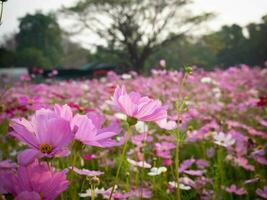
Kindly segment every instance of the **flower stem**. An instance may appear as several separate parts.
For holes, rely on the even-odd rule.
[[[180,144],[179,139],[179,130],[176,135],[176,147],[175,156],[175,160],[176,176],[177,185],[176,192],[176,196],[177,200],[181,200],[180,194],[179,179],[179,148]]]
[[[112,188],[109,198],[109,200],[111,200],[112,196],[112,195],[114,192],[117,181],[118,183],[118,178],[120,171],[121,168],[123,163],[126,151],[129,138],[129,137],[131,130],[130,126],[128,125],[126,136],[125,143],[123,149],[123,150],[120,156],[119,167],[118,166],[115,179],[115,183]]]
[[[91,184],[91,200],[94,200],[95,198],[95,188],[94,184]]]

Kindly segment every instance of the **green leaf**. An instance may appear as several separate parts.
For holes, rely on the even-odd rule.
[[[9,126],[9,122],[8,119],[5,119],[1,122],[0,127],[0,135],[5,134],[7,134]]]

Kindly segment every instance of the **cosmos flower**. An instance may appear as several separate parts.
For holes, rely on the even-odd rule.
[[[218,132],[220,133],[216,133],[214,136],[214,143],[220,146],[227,147],[232,146],[235,142],[234,138],[229,134],[226,134],[222,132]]]
[[[242,195],[247,194],[247,191],[243,188],[239,188],[235,185],[234,184],[230,185],[229,187],[227,187],[223,189],[229,193],[233,193],[237,195]]]
[[[182,183],[180,183],[179,186],[180,189],[183,190],[189,190],[192,188],[189,186],[185,185]],[[170,188],[172,189],[173,188],[177,188],[178,186],[177,182],[171,181],[169,182],[168,183]]]
[[[0,170],[13,169],[17,167],[17,164],[10,160],[2,160],[4,161],[0,161]]]
[[[129,158],[127,158],[127,160],[131,165],[140,167],[145,168],[151,168],[151,165],[148,163],[144,161],[135,161]]]
[[[75,133],[75,139],[81,142],[86,145],[92,146],[103,147],[108,147],[117,146],[123,144],[124,141],[123,138],[119,141],[117,141],[112,137],[117,136],[120,134],[121,130],[117,121],[113,121],[110,125],[105,128],[102,127],[102,126],[104,122],[104,118],[99,114],[95,112],[89,112],[87,115],[83,115],[77,114],[72,118],[71,125],[73,131],[74,129]]]
[[[149,170],[151,171],[147,174],[150,176],[156,176],[162,174],[160,173],[164,173],[168,170],[167,169],[166,167],[162,167],[156,168],[157,167],[153,167]]]
[[[267,199],[267,185],[265,185],[263,189],[258,188],[256,191],[256,194],[261,197],[265,199]]]
[[[38,163],[37,161],[27,166],[19,166],[18,170],[14,173],[7,173],[6,176],[2,176],[0,182],[5,182],[4,186],[7,192],[12,194],[13,197],[17,200],[53,200],[68,187],[69,183],[64,172],[57,172],[52,169],[45,163]]]
[[[104,172],[91,170],[84,169],[80,169],[75,167],[68,167],[76,173],[80,175],[93,176],[99,176],[103,174],[104,174]]]
[[[15,130],[9,133],[12,136],[16,138],[28,146],[29,148],[19,153],[18,158],[18,162],[23,165],[26,165],[32,162],[37,158],[43,158],[45,157],[50,158],[58,156],[59,157],[68,155],[68,150],[67,146],[73,139],[74,135],[71,131],[69,122],[62,118],[54,112],[50,110],[45,109],[41,109],[36,111],[30,122],[24,119],[20,120],[14,119],[11,123],[11,127]],[[66,116],[65,114],[60,116]]]
[[[167,118],[167,107],[163,106],[159,100],[154,100],[148,97],[141,97],[141,95],[140,94],[136,92],[132,92],[128,94],[124,86],[121,87],[117,86],[117,88],[116,88],[112,99],[114,104],[117,108],[128,116],[137,119],[141,121],[150,121],[157,122],[159,121]]]
[[[85,193],[79,193],[80,198],[81,197],[85,197],[83,198],[87,197],[91,197],[92,193],[91,189],[87,189]],[[95,187],[94,194],[96,198],[98,195],[102,195],[105,191],[105,189],[103,188],[100,189],[96,188]]]

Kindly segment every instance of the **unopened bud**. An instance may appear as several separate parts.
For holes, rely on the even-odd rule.
[[[97,177],[95,176],[91,178],[91,184],[95,186],[98,186],[100,183],[100,179]]]

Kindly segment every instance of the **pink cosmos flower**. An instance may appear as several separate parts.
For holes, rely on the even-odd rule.
[[[84,169],[80,169],[75,167],[70,167],[70,169],[71,169],[76,173],[80,175],[93,176],[100,176],[100,175],[104,174],[104,172],[91,170]]]
[[[202,176],[203,175],[205,171],[201,170],[184,170],[183,172],[189,175],[194,176]]]
[[[257,195],[258,195],[263,198],[267,199],[267,184],[266,187],[265,185],[263,189],[258,188],[256,191]]]
[[[171,150],[175,148],[176,147],[173,143],[169,142],[166,142],[164,141],[160,143],[155,143],[154,148],[155,146],[156,154],[157,156],[161,158],[168,159],[172,158],[171,157]]]
[[[143,168],[151,168],[152,166],[148,163],[145,161],[136,161],[129,158],[127,158],[127,160],[131,165],[136,166]]]
[[[54,112],[50,110],[46,109],[41,109],[36,111],[30,122],[24,119],[20,120],[16,119],[11,122],[11,127],[15,130],[9,133],[13,136],[30,147],[30,148],[23,151],[18,155],[18,162],[23,165],[27,165],[35,160],[35,158],[40,158],[47,157],[49,158],[57,156],[64,156],[68,154],[67,146],[73,140],[74,134],[71,132],[70,123],[61,117],[66,117],[66,114],[62,112],[56,111]]]
[[[17,167],[17,164],[10,160],[2,160],[4,161],[0,161],[0,170],[2,170],[13,169]]]
[[[71,126],[73,130],[76,130],[75,135],[75,139],[80,141],[81,142],[86,145],[92,146],[103,147],[108,147],[117,146],[123,144],[124,140],[124,139],[117,141],[111,138],[120,134],[121,130],[117,121],[113,121],[108,127],[104,128],[102,128],[102,126],[104,122],[104,118],[99,114],[95,112],[90,112],[86,115],[84,115],[76,114],[73,118],[71,122]]]
[[[87,154],[83,156],[83,159],[86,160],[92,160],[96,158],[97,156],[94,154]]]
[[[180,164],[179,169],[179,173],[183,173],[184,171],[188,169],[194,164],[196,160],[193,158],[185,160]]]
[[[235,185],[233,184],[230,186],[225,188],[225,192],[226,191],[229,193],[233,193],[237,195],[242,195],[247,194],[247,191],[243,188],[239,188]]]
[[[114,93],[112,100],[116,107],[128,116],[134,118],[135,118],[141,121],[150,121],[157,122],[163,120],[167,118],[167,108],[161,104],[162,103],[158,100],[154,100],[146,96],[147,97],[143,97],[142,98],[140,94],[136,92],[132,92],[128,94],[124,86],[121,87],[117,86]]]
[[[20,166],[16,173],[8,173],[0,177],[1,178],[0,182],[4,182],[4,186],[7,192],[12,194],[16,200],[54,200],[62,192],[67,189],[69,183],[64,172],[55,172],[54,170],[50,170],[47,164],[43,163],[34,162],[27,166]]]

